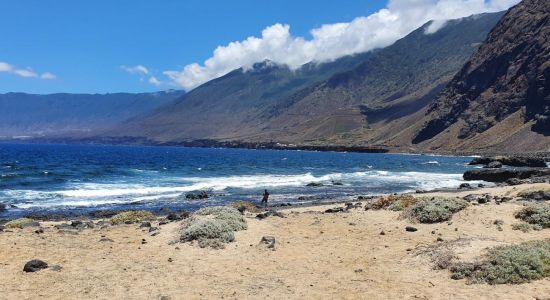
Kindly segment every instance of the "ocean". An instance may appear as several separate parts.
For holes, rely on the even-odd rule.
[[[471,158],[465,157],[418,155],[265,150],[164,147],[80,145],[0,144],[0,203],[7,205],[8,209],[0,212],[0,219],[39,213],[70,215],[84,214],[97,210],[119,210],[142,209],[157,211],[162,209],[179,210],[193,210],[203,206],[218,205],[237,200],[246,200],[258,203],[265,188],[270,192],[270,204],[321,202],[351,200],[363,196],[450,187],[456,187],[462,183],[462,172],[473,167],[467,165]],[[191,200],[186,198],[187,193],[205,190],[211,196],[206,200]],[[309,187],[308,183],[322,183],[320,187]]]

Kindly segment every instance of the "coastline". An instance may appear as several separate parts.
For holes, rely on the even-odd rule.
[[[160,228],[155,236],[138,224],[103,226],[79,230],[54,227],[67,222],[42,222],[43,233],[36,233],[36,227],[0,231],[0,274],[4,279],[0,282],[1,298],[32,298],[63,299],[68,297],[97,298],[170,299],[227,298],[249,299],[254,298],[307,298],[386,299],[390,298],[457,299],[477,298],[482,299],[542,299],[550,294],[550,278],[519,285],[467,284],[465,280],[452,280],[447,270],[435,270],[427,249],[433,246],[446,247],[456,252],[461,259],[468,260],[481,256],[488,247],[548,238],[548,229],[524,233],[510,228],[515,223],[514,212],[522,207],[522,203],[515,200],[503,203],[472,204],[447,222],[428,224],[420,224],[401,218],[398,212],[383,210],[376,211],[359,208],[337,213],[325,213],[326,209],[342,207],[341,203],[298,207],[294,206],[277,208],[285,218],[273,216],[260,220],[250,213],[245,214],[249,229],[236,233],[236,241],[219,250],[200,248],[195,244],[178,242],[183,220],[159,225],[164,216],[150,223]],[[461,198],[469,194],[489,194],[495,196],[515,197],[520,191],[536,189],[550,189],[550,184],[540,183],[457,191],[440,191],[414,195],[422,197],[444,196]],[[57,271],[47,269],[34,273],[24,273],[21,268],[29,259],[40,259],[63,268]],[[275,250],[266,249],[260,242],[261,237],[269,235],[276,238]],[[502,230],[492,223],[498,219],[503,221]],[[405,226],[414,226],[418,232],[404,231]]]
[[[60,138],[52,137],[34,138],[30,137],[25,139],[0,139],[0,144],[36,144],[81,145],[116,146],[135,146],[158,147],[210,148],[265,150],[309,151],[328,152],[374,153],[386,154],[452,156],[463,156],[467,157],[484,156],[495,156],[504,155],[532,157],[540,157],[550,160],[550,152],[546,151],[524,152],[526,151],[517,152],[503,151],[499,152],[478,150],[466,151],[432,151],[429,149],[418,149],[409,147],[405,149],[401,148],[389,147],[373,145],[372,146],[360,145],[342,145],[290,144],[275,142],[253,142],[231,141],[221,141],[206,139],[202,139],[177,142],[160,142],[154,141],[144,138],[128,137],[104,138]]]

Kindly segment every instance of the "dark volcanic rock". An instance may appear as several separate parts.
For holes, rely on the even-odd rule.
[[[7,205],[6,204],[0,203],[0,212],[7,210]]]
[[[535,168],[533,169],[493,169],[471,170],[466,171],[463,176],[464,180],[481,180],[491,182],[505,182],[510,179],[514,178],[519,179],[526,179],[534,177],[550,176],[550,169],[542,168]]]
[[[46,262],[39,260],[35,259],[28,262],[24,265],[23,271],[26,272],[35,272],[48,268],[48,264]]]
[[[404,229],[408,232],[416,232],[418,229],[414,227],[410,226],[408,226]]]
[[[496,169],[501,168],[502,168],[503,164],[501,162],[497,161],[493,161],[493,162],[488,163],[484,168]]]
[[[545,160],[541,157],[519,156],[498,156],[494,157],[484,157],[474,158],[468,165],[485,165],[489,168],[499,168],[503,165],[518,167],[547,167]]]
[[[310,183],[309,183],[305,186],[310,187],[320,187],[324,185],[321,183],[312,182]]]
[[[201,200],[209,198],[209,196],[207,192],[205,191],[201,191],[197,193],[187,193],[185,197],[186,199],[191,200]]]

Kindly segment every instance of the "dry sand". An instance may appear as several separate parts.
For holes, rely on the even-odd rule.
[[[430,225],[413,224],[419,231],[412,233],[403,230],[411,222],[400,219],[397,212],[356,209],[346,213],[322,214],[328,206],[286,209],[286,218],[271,217],[262,221],[248,217],[249,230],[236,233],[236,241],[222,250],[202,249],[195,245],[170,242],[178,240],[180,223],[172,223],[162,226],[159,235],[152,236],[137,225],[125,225],[84,230],[76,234],[64,233],[52,227],[53,223],[43,223],[44,234],[36,234],[33,228],[0,233],[0,299],[160,299],[164,296],[174,299],[385,299],[548,299],[550,295],[550,278],[520,285],[503,285],[467,284],[465,280],[454,281],[447,270],[434,270],[428,249],[448,247],[466,261],[479,256],[488,247],[550,237],[550,229],[525,233],[511,229],[511,224],[519,222],[512,215],[521,207],[520,203],[511,202],[503,204],[473,205],[455,215],[451,222]],[[34,273],[24,273],[21,268],[30,259],[41,259],[52,265],[62,265],[62,271],[45,270]],[[489,192],[498,195],[513,195],[532,186],[519,186],[464,192],[458,195]],[[272,251],[259,244],[260,239],[268,234],[276,238],[276,249]],[[500,232],[492,222],[497,219],[505,221]],[[111,238],[114,242],[100,242],[101,237]],[[436,242],[438,235],[446,242]]]

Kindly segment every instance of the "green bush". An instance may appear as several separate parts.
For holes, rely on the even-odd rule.
[[[242,215],[237,209],[230,207],[219,207],[213,207],[203,208],[195,212],[195,216],[189,225],[183,231],[181,238],[182,241],[198,241],[200,247],[210,247],[216,249],[224,248],[223,244],[235,241],[234,231],[247,230],[247,225],[246,221]],[[200,216],[213,216],[213,219],[201,219]]]
[[[235,201],[230,204],[230,206],[238,210],[241,209],[248,211],[251,213],[259,213],[260,211],[256,205],[254,203],[246,201]]]
[[[445,221],[450,219],[452,215],[467,207],[468,203],[462,199],[448,198],[432,198],[430,199],[424,199],[414,204],[405,210],[403,215],[408,218],[423,223],[435,223]]]
[[[6,227],[4,228],[13,229],[17,228],[21,229],[25,227],[32,226],[35,224],[36,224],[34,220],[29,218],[19,218],[21,219],[16,219],[9,222],[4,225]]]
[[[517,245],[503,246],[490,249],[485,260],[480,262],[455,264],[451,269],[453,279],[460,279],[467,278],[470,282],[475,283],[504,284],[518,284],[528,282],[550,276],[550,240],[544,241],[533,241],[527,242]]]
[[[543,228],[550,228],[550,204],[543,203],[541,204],[529,205],[525,207],[521,210],[515,214],[515,217],[533,225],[537,225]]]
[[[111,223],[115,225],[124,223],[129,222],[133,223],[141,221],[150,221],[155,219],[155,216],[151,213],[147,211],[125,211],[127,212],[122,212],[116,215],[111,218]]]
[[[366,209],[380,210],[381,209],[387,209],[395,211],[400,211],[406,208],[419,201],[418,199],[411,195],[402,194],[404,195],[391,195],[379,198],[372,202],[366,205]]]
[[[222,241],[226,243],[232,242],[235,240],[233,228],[229,226],[227,222],[216,220],[200,220],[193,222],[190,226],[186,228],[182,236],[182,240],[187,241],[210,239],[217,239]]]

